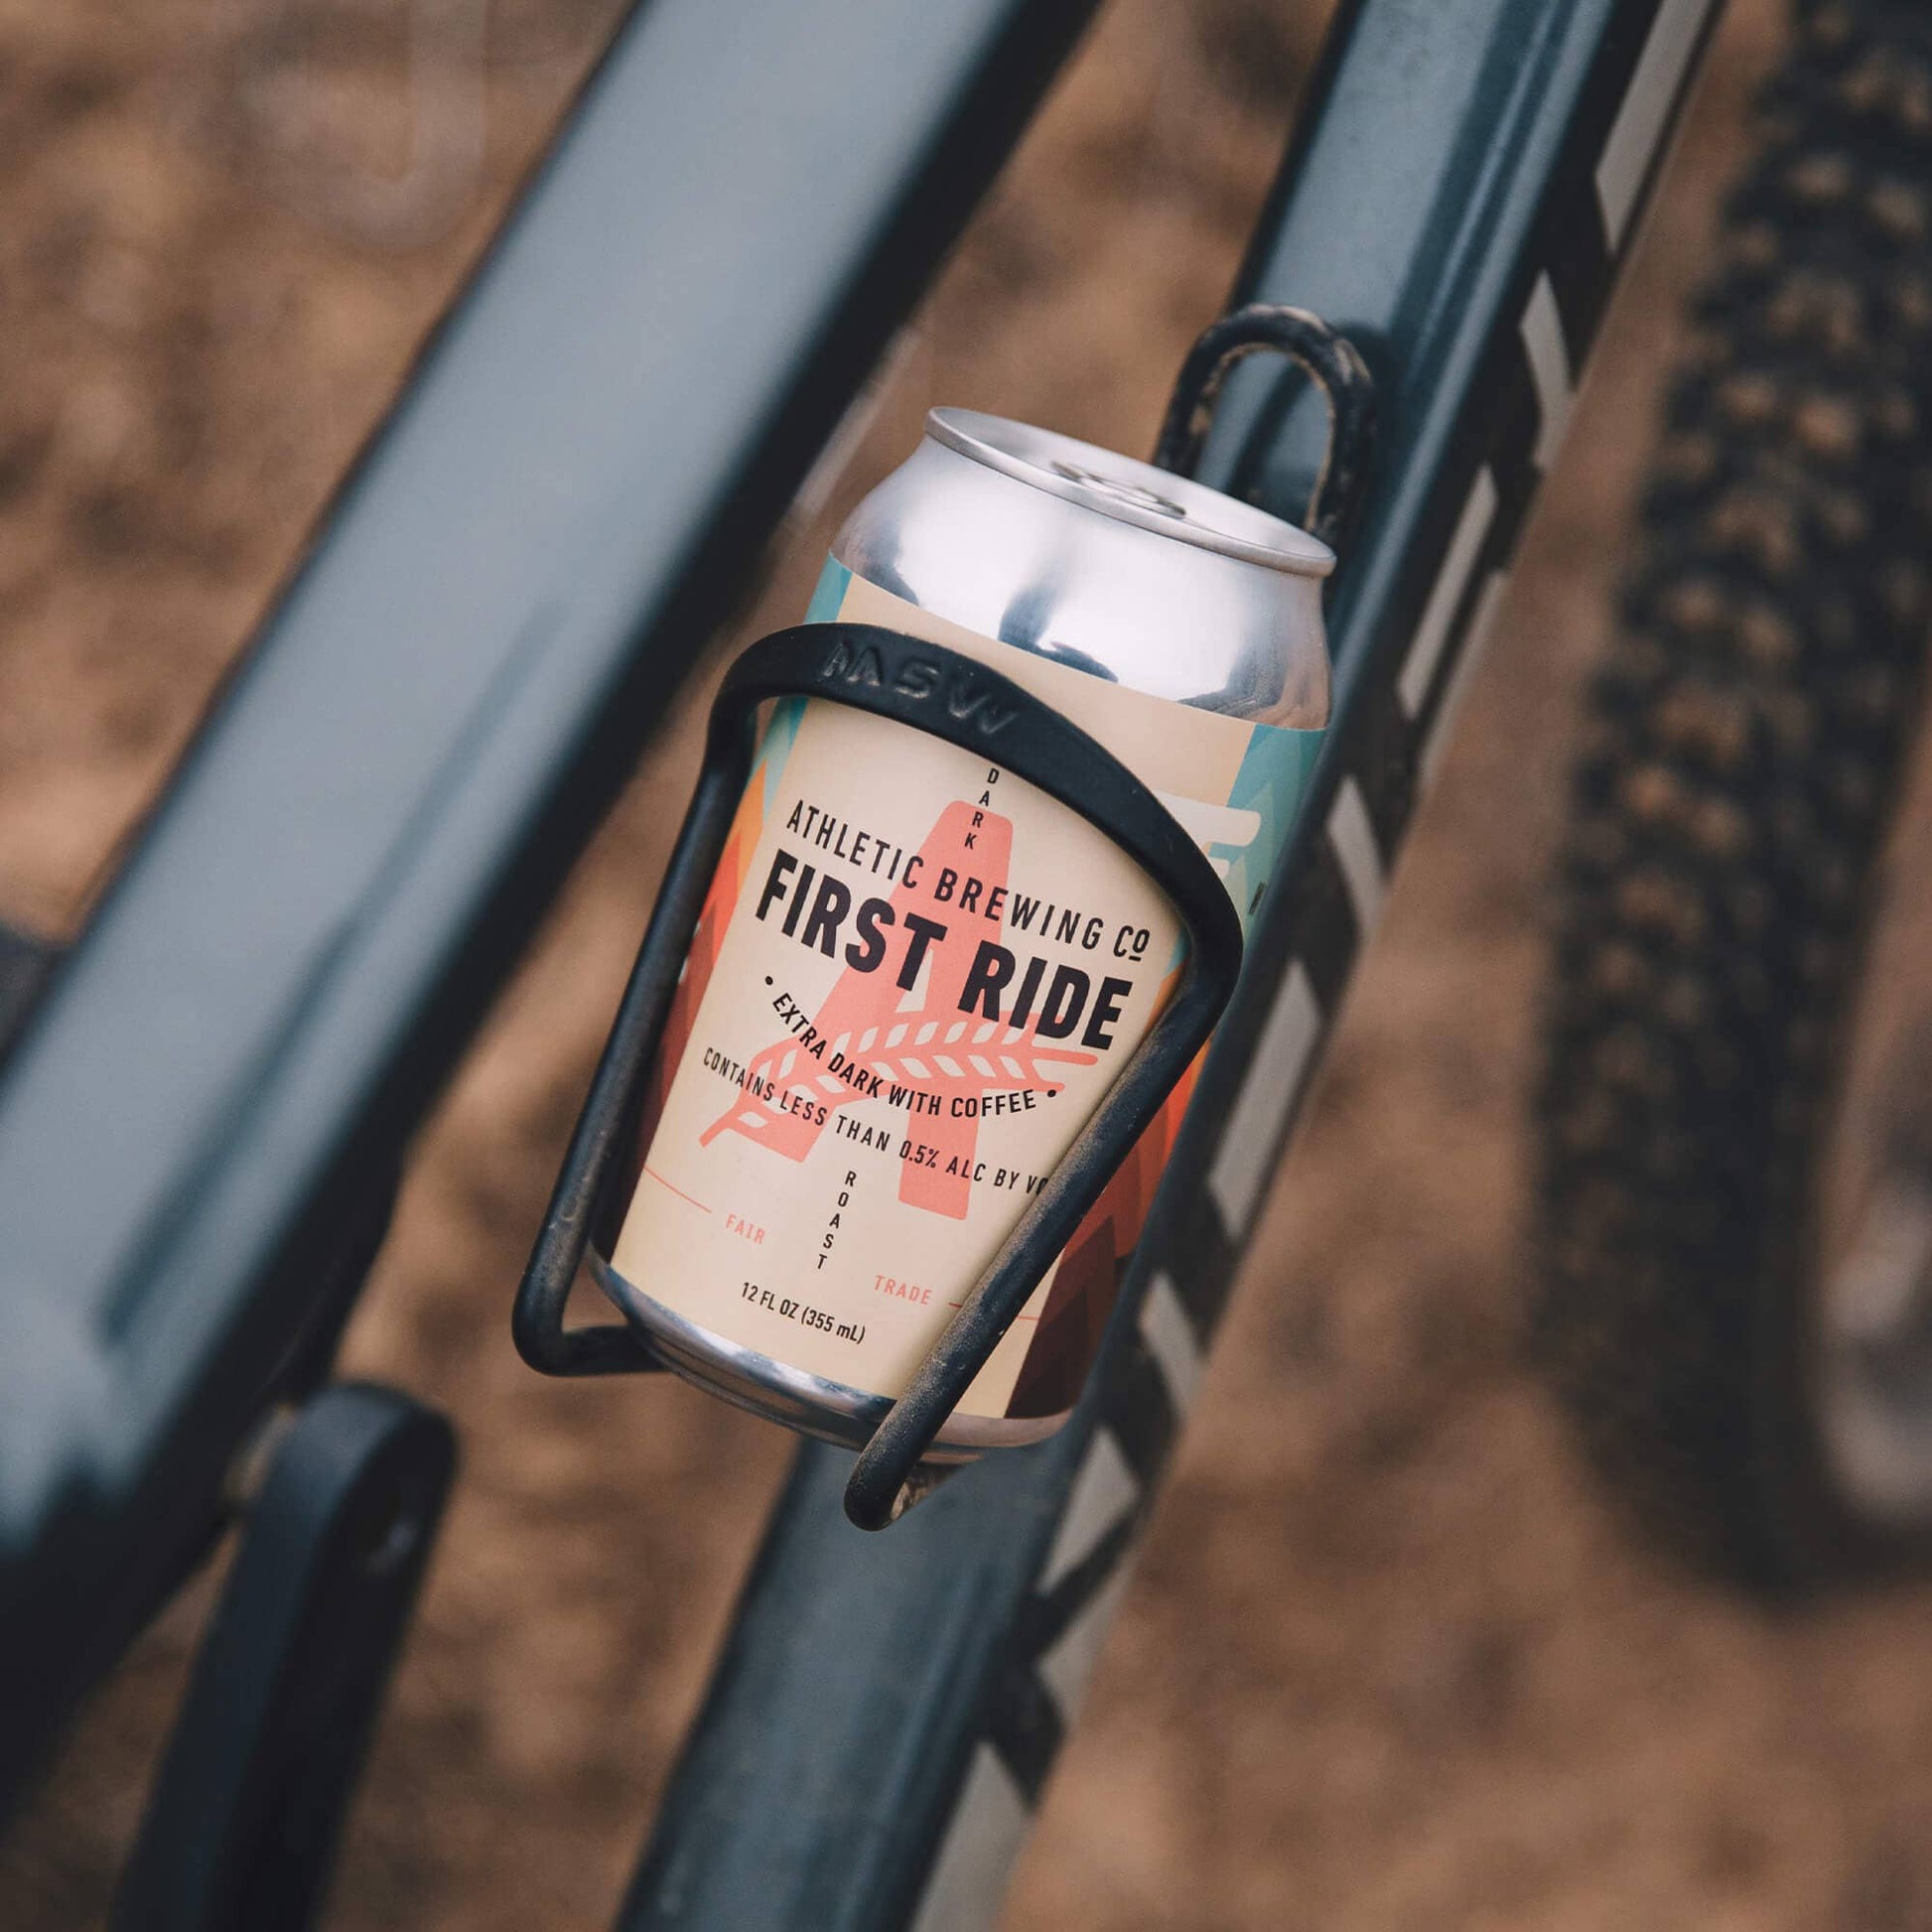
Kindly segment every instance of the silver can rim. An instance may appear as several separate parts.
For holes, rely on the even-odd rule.
[[[1190,479],[1061,433],[973,410],[947,407],[927,411],[925,437],[961,456],[1023,483],[1112,519],[1199,548],[1285,574],[1324,579],[1337,562],[1330,547],[1294,524]]]

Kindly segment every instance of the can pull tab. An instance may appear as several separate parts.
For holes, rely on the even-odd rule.
[[[1303,527],[1339,554],[1356,525],[1364,499],[1375,427],[1374,381],[1359,351],[1348,339],[1312,313],[1288,306],[1255,304],[1225,315],[1202,333],[1181,362],[1153,458],[1156,467],[1191,477],[1201,456],[1227,374],[1242,359],[1264,350],[1286,355],[1300,367],[1321,394],[1330,420],[1327,446],[1302,521]]]

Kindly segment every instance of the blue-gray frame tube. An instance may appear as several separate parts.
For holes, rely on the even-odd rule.
[[[73,1703],[210,1540],[226,1463],[289,1374],[342,1227],[363,1214],[710,630],[725,616],[816,453],[1011,148],[1093,8],[1086,0],[653,0],[628,18],[502,232],[367,448],[101,904],[0,1067],[0,1816]]]
[[[807,1446],[784,1492],[621,1921],[623,1929],[760,1927],[763,1932],[962,1932],[989,1925],[1105,1629],[1130,1548],[1172,1445],[1265,1187],[1493,607],[1529,503],[1549,464],[1642,202],[1716,11],[1709,0],[1364,0],[1339,20],[1232,301],[1285,301],[1319,313],[1355,339],[1376,374],[1382,423],[1369,510],[1339,573],[1331,616],[1338,699],[1327,751],[1178,1144],[1086,1400],[1058,1439],[976,1464],[883,1537],[854,1533],[839,1513],[849,1456]],[[1292,516],[1308,496],[1308,442],[1296,382],[1255,361],[1233,376],[1201,465],[1202,478]]]

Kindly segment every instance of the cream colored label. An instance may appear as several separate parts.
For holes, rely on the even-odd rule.
[[[1167,897],[1102,833],[1014,774],[922,734],[831,702],[791,703],[772,722],[701,931],[701,994],[679,1021],[678,1057],[613,1260],[643,1293],[704,1327],[794,1367],[864,1391],[897,1394],[1131,1055],[1176,979],[1186,942]],[[1139,694],[963,631],[859,580],[828,575],[840,619],[883,623],[958,648],[1047,698],[1140,771],[1243,893],[1267,813],[1232,802],[1258,727]],[[1053,1283],[1049,1274],[974,1384],[962,1410],[985,1417],[1014,1412]]]

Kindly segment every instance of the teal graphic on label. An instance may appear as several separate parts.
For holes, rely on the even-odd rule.
[[[1298,815],[1326,735],[1323,729],[1292,729],[1256,725],[1227,800],[1231,810],[1254,813],[1258,821],[1253,837],[1241,845],[1212,840],[1206,854],[1221,874],[1246,933],[1260,906]]]

